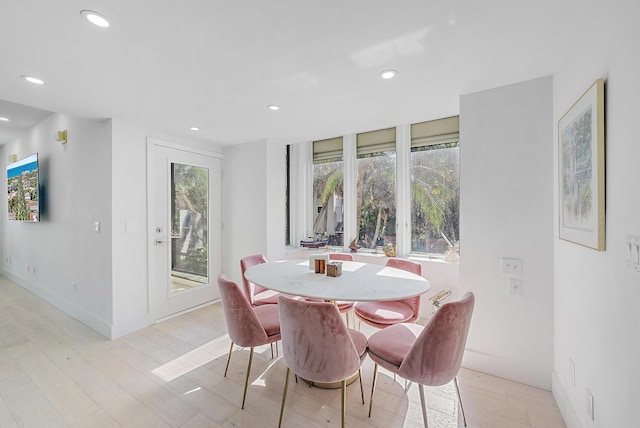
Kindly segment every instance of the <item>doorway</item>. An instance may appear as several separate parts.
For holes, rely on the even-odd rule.
[[[149,272],[149,305],[152,318],[158,320],[211,302],[219,297],[217,286],[215,282],[221,266],[221,155],[181,146],[153,139],[148,139],[148,178]]]

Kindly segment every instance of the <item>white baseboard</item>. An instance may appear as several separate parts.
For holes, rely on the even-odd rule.
[[[551,377],[552,373],[551,371],[512,360],[468,349],[466,349],[464,355],[462,365],[467,368],[475,370],[524,384],[551,391],[552,385]]]
[[[78,307],[67,300],[59,296],[49,292],[45,289],[30,281],[26,280],[3,269],[1,270],[2,275],[36,295],[40,297],[57,308],[96,331],[107,338],[112,338],[112,325],[109,323]]]
[[[552,392],[565,422],[567,428],[583,428],[583,427],[578,417],[564,388],[563,388],[559,379],[554,371],[552,374]]]

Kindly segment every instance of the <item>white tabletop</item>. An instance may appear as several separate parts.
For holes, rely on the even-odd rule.
[[[249,268],[245,273],[245,277],[252,282],[266,288],[292,295],[319,298],[327,300],[356,301],[380,301],[401,299],[420,295],[429,290],[430,286],[429,282],[421,276],[402,270],[381,265],[346,261],[342,262],[342,275],[338,277],[330,277],[325,274],[318,274],[309,269],[308,260],[286,260],[260,264]]]

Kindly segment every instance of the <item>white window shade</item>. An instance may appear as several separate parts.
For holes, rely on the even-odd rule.
[[[396,144],[396,127],[357,134],[357,139],[356,143],[357,147],[357,155],[360,156],[384,151],[395,150]]]
[[[313,161],[316,162],[333,160],[332,161],[342,160],[343,154],[343,137],[338,137],[330,139],[313,141]]]
[[[411,125],[411,148],[420,147],[435,144],[440,144],[450,142],[457,142],[459,139],[459,116],[445,118],[436,120],[417,123]]]

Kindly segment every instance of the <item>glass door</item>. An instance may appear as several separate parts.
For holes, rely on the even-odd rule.
[[[209,169],[193,165],[170,162],[170,221],[171,225],[170,274],[170,293],[177,293],[200,286],[209,282],[208,220],[209,216]]]
[[[160,144],[149,144],[149,206],[149,220],[151,241],[149,254],[150,308],[155,319],[160,319],[206,303],[219,297],[214,281],[220,269],[220,158]]]

